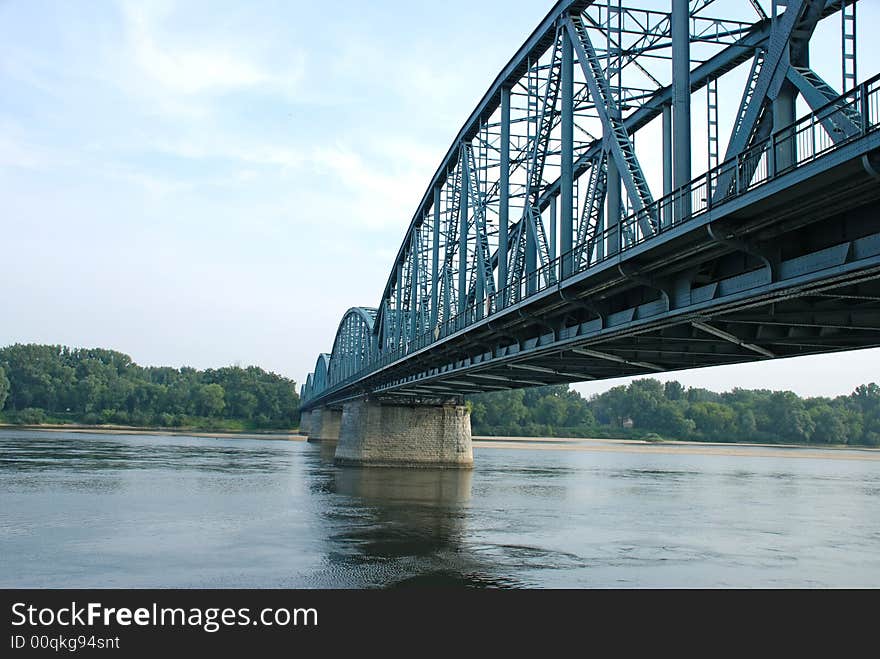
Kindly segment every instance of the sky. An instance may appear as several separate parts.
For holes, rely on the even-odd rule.
[[[54,2],[46,0],[0,0],[0,237],[5,284],[0,304],[0,346],[22,341],[117,349],[144,365],[211,367],[253,364],[303,382],[319,352],[330,350],[339,319],[350,306],[376,306],[406,227],[449,144],[488,86],[553,4],[551,0],[451,0],[442,4],[397,1],[316,3],[279,0],[201,2],[197,0]],[[838,395],[877,378],[880,349],[658,375],[718,391],[739,387],[791,389],[803,395]],[[873,0],[859,3],[861,80],[879,72],[878,57],[866,47],[867,29],[880,15]],[[829,37],[813,55],[815,62],[839,61],[839,42]],[[576,385],[584,394],[597,393],[628,379]]]

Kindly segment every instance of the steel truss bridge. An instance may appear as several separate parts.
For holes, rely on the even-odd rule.
[[[330,353],[321,354],[302,388],[303,410],[334,405],[365,394],[410,400],[458,397],[467,393],[597,379],[880,346],[880,77],[858,77],[856,51],[857,2],[851,0],[658,0],[646,9],[651,0],[560,0],[497,77],[452,142],[413,215],[376,307],[354,307],[343,315]],[[832,29],[835,80],[821,78],[810,64],[810,40],[823,23]],[[705,172],[693,179],[694,161]]]

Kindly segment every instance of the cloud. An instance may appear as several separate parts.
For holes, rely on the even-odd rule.
[[[247,141],[235,138],[214,136],[214,139],[190,136],[185,138],[175,139],[161,139],[141,147],[180,158],[195,160],[215,158],[233,160],[246,165],[271,166],[286,169],[301,167],[307,159],[302,150],[257,140]]]
[[[8,122],[0,122],[0,166],[12,168],[35,170],[44,170],[61,165],[72,164],[72,159],[56,149],[36,144],[26,138],[23,132]]]
[[[314,151],[312,157],[317,167],[331,175],[336,180],[328,185],[349,190],[348,204],[351,214],[350,220],[368,228],[381,229],[393,226],[402,228],[407,226],[427,184],[429,173],[413,159],[397,153],[380,153],[378,158],[369,159],[362,153],[338,144],[332,147],[317,147]]]
[[[261,56],[262,44],[255,39],[248,42],[221,36],[213,39],[208,30],[188,31],[184,38],[178,38],[174,31],[176,6],[172,3],[149,4],[137,2],[125,2],[122,6],[125,29],[134,64],[145,77],[166,92],[185,97],[247,90],[262,87],[290,93],[304,76],[305,60],[300,51],[287,49],[286,66],[268,65]]]

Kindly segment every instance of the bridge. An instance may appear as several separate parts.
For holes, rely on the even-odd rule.
[[[559,0],[495,79],[449,147],[412,217],[376,306],[350,308],[341,319],[330,353],[320,354],[302,389],[302,427],[312,439],[337,442],[334,456],[340,464],[472,465],[470,425],[464,394],[617,377],[880,346],[880,77],[859,77],[856,49],[856,0]],[[823,23],[833,28],[836,80],[822,78],[810,64],[811,41]]]

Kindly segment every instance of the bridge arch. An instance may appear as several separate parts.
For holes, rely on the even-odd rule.
[[[318,395],[328,388],[329,384],[328,374],[329,370],[330,356],[326,353],[321,353],[318,358],[313,372],[312,385],[312,395]]]
[[[330,357],[328,377],[329,386],[333,386],[359,371],[377,350],[377,343],[374,333],[377,309],[365,307],[351,307],[344,315],[338,327]]]

